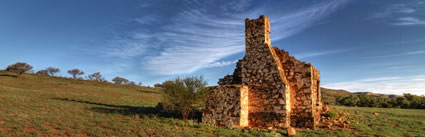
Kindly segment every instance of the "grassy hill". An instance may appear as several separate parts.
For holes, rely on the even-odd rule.
[[[338,90],[323,88],[321,88],[322,102],[327,103],[325,104],[330,104],[334,105],[336,102],[336,97],[340,96],[344,97],[346,96],[353,95],[353,93],[343,90]]]
[[[339,90],[323,88],[321,88],[322,101],[327,104],[335,105],[336,101],[336,97],[341,96],[339,97],[344,97],[352,95],[363,95],[361,94],[367,95],[379,97],[384,98],[391,98],[400,97],[397,95],[391,95],[383,94],[368,92],[351,92],[344,90],[339,89]]]
[[[382,94],[369,92],[355,92],[352,94],[359,95],[363,94],[367,95],[380,97],[385,98],[393,98],[400,97],[398,95],[394,95],[390,94],[391,95],[386,94]]]
[[[77,137],[94,136],[209,136],[268,136],[285,135],[287,131],[281,130],[265,131],[235,129],[229,128],[217,128],[192,122],[186,122],[175,118],[157,115],[154,107],[161,99],[161,94],[158,89],[135,86],[120,85],[108,83],[44,76],[38,76],[30,74],[24,74],[23,79],[16,78],[14,73],[0,71],[0,136],[73,136]],[[346,121],[354,129],[343,129],[331,130],[325,129],[299,131],[296,136],[346,136],[353,135],[376,136],[419,136],[425,134],[425,110],[394,109],[337,107],[338,112],[347,112],[351,118]],[[322,94],[345,94],[340,92],[326,91]],[[379,116],[373,115],[373,112],[380,112]]]

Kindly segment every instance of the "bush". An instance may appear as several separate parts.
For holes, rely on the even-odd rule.
[[[163,90],[163,99],[162,103],[170,108],[175,110],[179,112],[184,120],[186,121],[188,117],[193,111],[197,107],[201,106],[204,103],[209,91],[206,87],[207,83],[201,75],[200,77],[196,77],[176,78],[177,79],[167,81],[162,84]]]
[[[163,85],[159,83],[155,84],[154,85],[155,88],[159,88]]]
[[[116,84],[125,84],[129,83],[129,80],[126,79],[121,77],[116,77],[111,80]]]
[[[48,71],[46,70],[40,70],[36,72],[36,75],[47,76],[48,76]]]

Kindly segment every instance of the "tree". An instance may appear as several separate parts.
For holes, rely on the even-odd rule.
[[[421,100],[420,96],[413,95],[408,93],[404,93],[406,94],[403,94],[403,97],[410,102],[409,104],[409,108],[417,108],[419,109],[422,104],[421,105]]]
[[[402,108],[408,108],[410,104],[410,103],[406,98],[402,97],[397,97],[396,100],[398,105]]]
[[[36,72],[36,75],[48,76],[48,71],[46,70],[40,70]]]
[[[155,84],[154,85],[155,88],[159,88],[163,85],[159,83]]]
[[[106,82],[106,80],[104,79],[100,73],[101,72],[98,72],[94,73],[90,75],[88,75],[88,79],[90,80],[102,82]]]
[[[22,62],[17,62],[17,63],[10,65],[7,67],[6,71],[14,72],[18,74],[17,75],[20,79],[22,75],[22,74],[29,71],[33,68],[32,66],[26,63]]]
[[[126,79],[121,77],[116,77],[113,79],[111,80],[116,84],[126,84],[130,81]]]
[[[50,76],[54,76],[56,73],[60,72],[60,69],[58,68],[50,67],[46,69],[50,75]]]
[[[356,106],[358,105],[360,101],[359,97],[351,95],[349,96],[348,96],[344,98],[341,100],[341,104],[348,106]]]
[[[126,84],[129,85],[136,86],[136,83],[133,81],[131,81]]]
[[[202,76],[198,77],[195,77],[177,78],[173,80],[166,81],[162,84],[163,92],[163,104],[164,104],[177,111],[181,113],[183,120],[187,120],[187,119],[189,115],[193,110],[196,105],[201,105],[205,100],[207,96],[208,90],[206,87],[207,83],[203,78]]]
[[[352,95],[344,97],[336,97],[336,103],[339,105],[352,106],[369,107],[373,107],[394,108],[408,108],[425,109],[425,98],[424,96],[420,96],[414,95],[408,93],[396,98],[387,98],[376,96],[363,94],[359,95]]]
[[[85,74],[84,73],[84,72],[78,69],[70,69],[72,70],[68,70],[68,73],[72,75],[73,79],[77,79],[77,76]]]

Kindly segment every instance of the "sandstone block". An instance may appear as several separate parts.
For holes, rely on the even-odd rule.
[[[294,129],[296,128],[291,127],[287,128],[287,130],[288,136],[292,136],[296,135],[296,130]]]

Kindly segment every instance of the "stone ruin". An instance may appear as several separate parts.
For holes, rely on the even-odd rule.
[[[237,66],[232,75],[228,75],[218,81],[219,86],[209,87],[211,92],[204,109],[202,119],[203,123],[219,126],[223,126],[257,128],[266,128],[270,129],[295,127],[300,128],[315,128],[320,120],[320,115],[322,106],[321,102],[320,85],[320,72],[309,63],[299,61],[295,57],[289,56],[289,53],[276,47],[272,47],[269,36],[270,30],[270,19],[265,16],[261,16],[257,19],[245,19],[245,33],[246,53],[245,57],[237,62]]]

